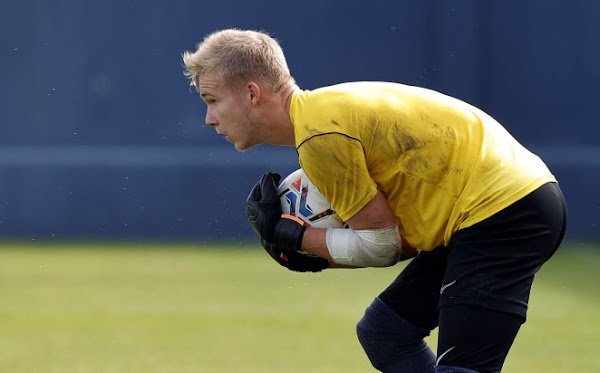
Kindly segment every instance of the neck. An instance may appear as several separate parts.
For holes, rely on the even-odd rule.
[[[291,99],[294,92],[299,89],[295,83],[291,82],[291,83],[282,88],[278,94],[280,98],[277,111],[277,117],[275,121],[277,123],[276,138],[274,145],[293,146],[295,145],[294,127],[290,115],[290,111]]]
[[[292,83],[282,89],[281,94],[283,99],[284,107],[284,111],[289,114],[287,115],[289,116],[291,101],[292,96],[295,91],[299,90],[299,88],[296,84]]]

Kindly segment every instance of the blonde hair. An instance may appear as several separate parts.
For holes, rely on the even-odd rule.
[[[239,83],[245,80],[258,80],[274,91],[279,91],[286,83],[295,81],[291,76],[282,48],[276,39],[263,32],[234,29],[227,29],[214,32],[206,36],[203,41],[199,43],[195,52],[185,51],[182,56],[185,67],[184,75],[191,80],[190,84],[198,89],[202,74],[209,71],[214,72],[228,83]]]

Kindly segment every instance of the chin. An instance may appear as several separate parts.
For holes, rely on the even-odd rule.
[[[245,144],[234,143],[234,145],[235,149],[241,152],[242,152],[250,148],[250,147]]]
[[[242,152],[260,145],[259,143],[237,143],[238,142],[234,143],[234,145],[237,150]]]

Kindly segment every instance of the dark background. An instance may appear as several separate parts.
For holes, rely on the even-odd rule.
[[[266,146],[240,153],[204,125],[204,105],[182,75],[181,52],[194,49],[204,35],[217,29],[232,27],[265,30],[281,41],[292,72],[300,86],[307,89],[349,80],[388,80],[429,87],[457,97],[482,108],[503,123],[517,139],[544,158],[561,183],[570,207],[569,239],[600,240],[600,122],[595,110],[600,104],[600,2],[596,1],[366,1],[179,1],[107,0],[99,1],[4,1],[0,6],[0,236],[11,239],[134,239],[242,242],[253,237],[243,214],[243,202],[250,188],[265,170],[273,170],[285,175],[298,167],[294,149]]]

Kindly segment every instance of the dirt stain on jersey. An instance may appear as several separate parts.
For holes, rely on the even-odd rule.
[[[403,166],[406,172],[415,175],[422,175],[426,174],[430,167],[429,160],[430,162],[430,152],[426,151],[419,151],[427,146],[426,142],[418,138],[412,134],[404,131],[398,131],[395,136],[396,142],[401,151],[402,166]]]
[[[405,132],[397,132],[396,136],[396,140],[398,145],[402,152],[402,153],[406,153],[410,151],[415,150],[423,146],[422,145],[421,142],[415,137]]]
[[[445,125],[441,125],[437,123],[433,122],[432,124],[433,134],[441,141],[445,143],[449,143],[457,141],[456,140],[456,134],[454,130],[450,127]]]

